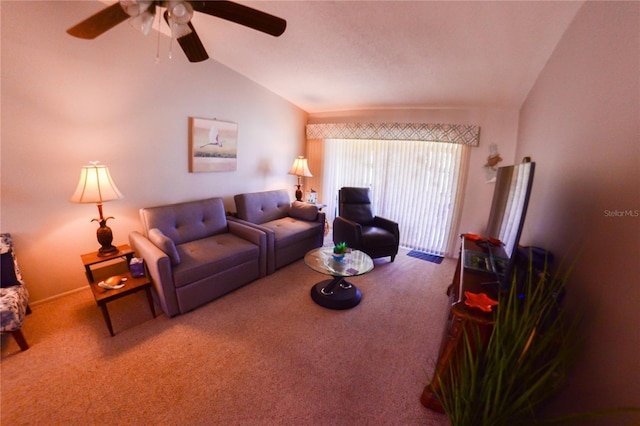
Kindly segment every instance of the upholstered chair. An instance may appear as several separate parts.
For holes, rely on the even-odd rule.
[[[3,232],[0,236],[0,245],[1,261],[0,270],[1,274],[0,303],[0,331],[3,333],[7,332],[11,334],[17,342],[21,350],[27,350],[29,347],[22,333],[21,328],[26,314],[31,312],[28,304],[29,294],[27,288],[25,287],[14,250],[11,235]]]
[[[339,215],[334,219],[333,228],[333,243],[346,242],[348,247],[360,250],[375,258],[390,256],[392,263],[398,253],[399,241],[399,227],[396,222],[375,215],[372,208],[369,188],[344,187],[339,190],[338,202],[339,206]]]

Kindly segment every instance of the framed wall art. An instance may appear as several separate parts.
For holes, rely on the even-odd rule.
[[[189,117],[189,172],[206,172],[235,171],[237,167],[237,123],[221,121],[214,119],[208,119]]]

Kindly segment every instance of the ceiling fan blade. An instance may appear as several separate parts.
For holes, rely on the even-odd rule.
[[[89,39],[93,39],[122,22],[130,17],[124,10],[119,3],[116,3],[102,10],[67,30],[67,33],[78,38]]]
[[[191,22],[187,24],[191,31],[190,33],[176,39],[190,62],[201,62],[207,60],[209,57],[204,47]],[[164,18],[168,25],[171,27],[167,11],[164,12]]]
[[[285,30],[287,24],[285,20],[261,11],[236,3],[229,1],[219,0],[221,1],[192,1],[190,2],[194,10],[213,16],[228,20],[236,23],[268,34],[277,37],[281,35]]]

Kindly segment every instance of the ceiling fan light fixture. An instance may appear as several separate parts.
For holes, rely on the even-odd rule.
[[[168,5],[169,18],[173,23],[181,25],[185,25],[190,22],[194,12],[193,8],[189,2],[179,1],[171,1]]]
[[[129,21],[131,26],[140,31],[146,36],[149,34],[153,26],[153,22],[155,14],[149,10],[146,10],[139,15],[131,18]],[[152,9],[155,11],[155,8]]]
[[[219,18],[277,37],[281,35],[286,29],[286,20],[230,0],[219,1],[151,0],[120,0],[97,12],[67,30],[68,35],[83,39],[92,40],[128,19],[132,25],[145,34],[150,33],[156,12],[161,8],[166,10],[158,14],[158,40],[160,40],[160,14],[172,30],[172,41],[175,39],[190,62],[201,62],[207,60],[209,57],[191,21],[194,11]]]
[[[174,22],[173,21],[171,25],[172,37],[176,40],[189,34],[193,32],[192,31],[187,24],[178,24]]]
[[[151,0],[120,0],[120,4],[121,6],[129,16],[134,17],[138,16],[142,14],[149,9],[152,2]]]

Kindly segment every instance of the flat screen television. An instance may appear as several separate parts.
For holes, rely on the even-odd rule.
[[[535,168],[535,164],[526,158],[523,163],[498,168],[497,172],[493,197],[485,235],[489,238],[498,239],[504,244],[500,247],[487,243],[496,265],[496,283],[500,290],[505,290],[510,288],[519,253],[518,247],[524,223],[532,187]]]

